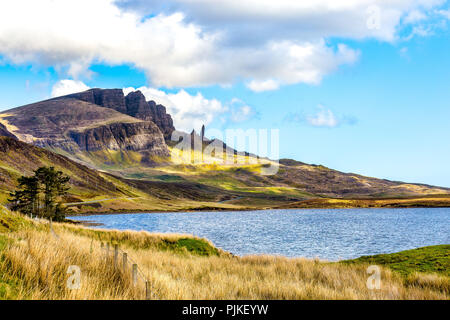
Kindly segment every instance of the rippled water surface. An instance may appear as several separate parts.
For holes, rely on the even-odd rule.
[[[365,255],[395,252],[430,245],[450,243],[450,208],[420,208],[418,209],[359,209],[275,210],[232,212],[202,212],[99,215],[79,217],[72,217],[72,219],[102,223],[101,228],[143,230],[155,232],[186,233],[208,238],[217,246],[238,255],[255,254],[274,254],[295,257],[318,257],[322,259],[333,260],[353,258]]]

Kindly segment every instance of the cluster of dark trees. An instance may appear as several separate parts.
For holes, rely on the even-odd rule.
[[[11,209],[27,215],[50,219],[54,221],[65,221],[66,209],[60,200],[62,196],[66,194],[69,189],[67,184],[71,178],[64,175],[62,171],[58,171],[53,167],[41,167],[34,171],[34,176],[23,176],[18,179],[18,190],[10,193],[11,199],[8,200],[12,203]]]

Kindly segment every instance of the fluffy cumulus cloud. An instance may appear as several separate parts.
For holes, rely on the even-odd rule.
[[[354,63],[358,58],[358,50],[342,45],[331,45],[327,40],[331,38],[361,39],[374,38],[383,41],[395,41],[403,24],[412,23],[421,24],[424,10],[439,9],[444,0],[350,0],[346,1],[324,0],[299,1],[295,0],[231,0],[223,1],[189,0],[146,1],[134,0],[39,0],[6,0],[0,2],[0,56],[7,61],[18,64],[29,63],[53,67],[75,79],[89,75],[89,67],[94,63],[113,65],[130,64],[145,71],[153,87],[184,87],[219,84],[229,85],[239,81],[245,82],[250,89],[257,91],[274,90],[285,84],[302,83],[319,83],[324,76],[334,71],[342,65]]]
[[[221,1],[199,0],[155,0],[150,4],[145,0],[118,0],[119,5],[126,8],[133,8],[137,11],[162,12],[169,14],[175,12],[185,12],[189,20],[209,30],[213,29],[224,28],[231,31],[226,36],[229,42],[241,45],[248,43],[263,42],[275,39],[294,39],[309,40],[330,37],[346,37],[358,39],[369,37],[374,37],[383,40],[392,41],[396,36],[397,28],[401,22],[401,18],[414,11],[430,9],[443,4],[446,0],[347,0],[343,1],[329,0],[306,0],[302,1],[294,0],[233,0]],[[377,20],[375,24],[371,24],[371,20]]]
[[[73,80],[69,79],[65,79],[57,82],[52,88],[51,96],[54,97],[62,96],[67,95],[73,93],[84,91],[89,89],[90,87],[85,84],[81,81]]]
[[[143,93],[147,100],[152,100],[166,107],[168,112],[173,118],[175,127],[179,130],[189,132],[193,129],[199,130],[201,126],[210,124],[214,118],[228,110],[228,107],[223,105],[221,102],[215,99],[207,99],[200,93],[193,95],[190,94],[184,90],[181,90],[176,93],[168,93],[154,88],[146,87],[142,87],[138,88],[126,88],[122,91],[127,95],[129,92],[139,90]]]

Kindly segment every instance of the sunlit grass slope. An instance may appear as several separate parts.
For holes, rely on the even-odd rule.
[[[377,264],[387,266],[393,270],[405,276],[411,275],[416,272],[429,273],[433,273],[443,275],[450,277],[450,245],[436,245],[398,252],[399,253],[383,254],[368,256],[364,256],[356,259],[345,261],[345,263],[362,263]]]

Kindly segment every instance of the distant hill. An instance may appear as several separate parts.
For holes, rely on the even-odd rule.
[[[241,164],[223,165],[180,163],[173,162],[170,156],[175,144],[169,142],[169,136],[175,130],[171,116],[167,114],[164,106],[146,100],[141,91],[132,92],[125,96],[121,89],[91,89],[86,91],[43,101],[0,112],[0,134],[55,152],[50,155],[39,149],[28,150],[31,146],[22,146],[23,150],[7,156],[9,168],[14,168],[19,174],[48,161],[42,161],[41,155],[60,161],[55,154],[59,154],[88,167],[112,174],[129,188],[138,193],[164,200],[219,202],[228,206],[273,206],[320,198],[357,199],[379,199],[413,197],[450,194],[450,189],[420,184],[399,182],[362,176],[357,174],[340,172],[321,165],[313,165],[290,159],[281,159],[278,173],[271,176],[260,175],[262,164]],[[35,158],[26,159],[26,152],[39,153]],[[66,162],[61,167],[75,168],[74,162]],[[91,174],[106,178],[106,174],[93,170]],[[84,183],[74,173],[74,179],[80,186]],[[247,158],[255,156],[243,153],[240,157]],[[106,185],[100,184],[104,192],[109,192]],[[15,167],[23,161],[28,165]],[[199,136],[194,131],[190,136]]]
[[[71,195],[75,196],[87,196],[104,195],[113,197],[116,196],[123,196],[128,193],[118,188],[112,182],[108,181],[96,171],[55,153],[8,137],[0,137],[0,200],[5,201],[10,191],[14,189],[17,183],[17,178],[23,175],[32,175],[33,171],[42,166],[53,166],[59,170],[70,176]]]
[[[17,185],[17,178],[23,175],[28,176],[32,175],[34,170],[42,166],[52,166],[62,171],[70,177],[69,185],[70,189],[65,200],[75,212],[94,211],[102,212],[117,211],[170,211],[216,209],[238,209],[243,207],[221,204],[222,201],[240,197],[240,194],[227,191],[219,188],[185,180],[165,181],[150,181],[134,179],[126,179],[92,169],[85,166],[66,157],[45,149],[8,137],[0,137],[0,206],[6,204],[10,193]],[[288,198],[281,196],[271,198],[264,195],[250,195],[257,201],[274,199],[283,204]]]

